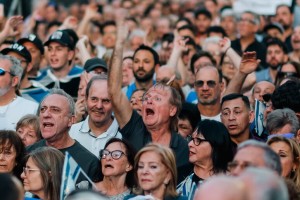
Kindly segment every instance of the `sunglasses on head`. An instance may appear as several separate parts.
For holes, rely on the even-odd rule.
[[[4,76],[6,72],[7,73],[8,73],[12,76],[14,76],[14,74],[13,74],[9,71],[7,71],[2,68],[0,68],[0,76]]]
[[[208,80],[210,81],[206,81],[207,86],[211,88],[214,88],[216,86],[216,82],[212,80]],[[195,86],[198,87],[203,87],[205,82],[201,80],[197,80],[199,81],[195,81]]]

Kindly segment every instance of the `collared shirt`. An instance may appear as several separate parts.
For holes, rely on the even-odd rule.
[[[70,136],[74,139],[78,141],[83,146],[96,156],[98,159],[100,150],[104,148],[105,145],[108,140],[115,137],[118,138],[122,138],[121,134],[118,130],[118,124],[115,118],[114,119],[112,123],[107,130],[98,136],[95,135],[91,130],[88,123],[89,117],[89,115],[85,120],[76,124],[72,125],[72,126],[69,132]]]

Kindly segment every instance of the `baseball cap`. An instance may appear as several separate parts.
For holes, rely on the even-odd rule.
[[[263,32],[265,32],[265,33],[269,30],[274,28],[278,30],[283,34],[284,33],[284,29],[281,24],[274,22],[270,24],[269,24],[264,27]]]
[[[84,66],[84,70],[88,72],[89,72],[95,69],[95,68],[99,68],[99,67],[104,69],[107,73],[108,70],[106,62],[102,59],[96,57],[94,58],[89,59],[85,62]]]
[[[29,34],[28,37],[19,39],[18,42],[18,43],[22,45],[26,42],[30,42],[32,43],[38,48],[42,55],[44,54],[44,46],[41,40],[34,34]]]
[[[2,54],[6,55],[10,52],[14,52],[20,55],[25,58],[28,63],[32,60],[30,52],[22,45],[18,43],[15,43],[10,46],[11,47],[6,48],[1,51]]]
[[[45,42],[44,45],[47,46],[52,42],[57,42],[64,46],[66,46],[73,50],[75,47],[74,43],[68,33],[62,30],[58,30],[56,31],[49,37],[48,41]]]

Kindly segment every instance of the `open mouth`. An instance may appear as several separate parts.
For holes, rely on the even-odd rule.
[[[48,127],[47,128],[55,126],[53,125],[55,124],[48,122],[44,122],[43,124],[44,128]]]
[[[156,113],[153,112],[155,111],[149,108],[147,108],[146,111],[146,115],[148,116],[152,116]]]
[[[111,165],[109,164],[107,164],[103,166],[105,167],[103,168],[115,168]]]

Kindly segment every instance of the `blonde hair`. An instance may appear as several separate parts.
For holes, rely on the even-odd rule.
[[[41,139],[42,138],[40,130],[39,119],[39,117],[35,115],[31,114],[28,114],[24,116],[17,122],[16,129],[17,130],[25,126],[32,126],[32,127],[34,130],[38,139]]]
[[[299,162],[300,154],[300,148],[298,144],[293,139],[289,139],[281,136],[275,136],[271,138],[267,141],[267,143],[269,146],[273,143],[279,142],[283,142],[287,144],[291,149],[293,156],[293,161],[298,167],[295,169],[296,170],[291,172],[289,177],[288,178],[292,180],[297,185],[295,186],[300,187],[300,160]]]
[[[168,147],[163,146],[159,144],[154,143],[150,143],[147,145],[139,151],[135,157],[135,165],[134,163],[135,176],[138,183],[138,174],[137,176],[138,165],[141,155],[147,152],[153,152],[159,155],[162,163],[168,169],[171,174],[171,178],[168,184],[166,184],[166,189],[164,195],[164,197],[169,196],[173,197],[177,197],[178,193],[176,192],[177,176],[177,172],[175,158],[173,151]],[[142,190],[139,185],[138,187],[134,189],[134,193],[139,194],[143,194],[143,190]]]

